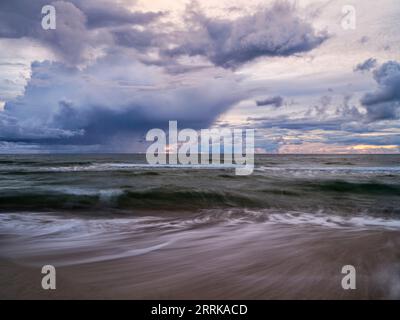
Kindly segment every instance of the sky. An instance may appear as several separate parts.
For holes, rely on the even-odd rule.
[[[179,129],[234,128],[255,129],[255,147],[259,153],[400,153],[400,0],[287,0],[204,0],[200,1],[182,0],[75,0],[61,1],[39,0],[0,0],[0,153],[80,152],[144,152],[147,146],[145,135],[151,128],[168,128],[168,121],[177,120]],[[45,30],[42,26],[42,8],[51,4],[56,10],[56,28]]]

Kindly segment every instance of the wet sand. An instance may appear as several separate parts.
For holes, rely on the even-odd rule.
[[[166,226],[145,226],[132,232],[129,226],[118,232],[105,231],[83,238],[71,237],[68,242],[51,239],[51,237],[38,235],[29,239],[11,234],[3,234],[0,239],[1,250],[0,269],[0,298],[5,299],[400,299],[400,230],[377,227],[353,227],[333,228],[319,225],[254,222],[226,223],[179,226],[171,222]],[[52,263],[57,269],[57,289],[50,291],[41,290],[41,266]],[[357,270],[356,290],[343,290],[341,286],[342,275],[341,270],[344,265],[353,265]]]

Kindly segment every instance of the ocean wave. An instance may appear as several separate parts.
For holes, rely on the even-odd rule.
[[[82,209],[93,210],[113,208],[116,209],[155,209],[170,210],[179,209],[183,210],[188,209],[196,209],[218,207],[253,207],[262,206],[255,198],[231,192],[212,190],[186,189],[172,188],[151,188],[144,190],[111,189],[101,190],[97,190],[80,188],[64,187],[55,187],[50,190],[16,191],[3,192],[0,196],[0,202],[2,210],[17,209],[23,208],[32,210],[39,209]]]
[[[315,189],[321,191],[355,194],[368,194],[372,195],[377,194],[400,196],[400,185],[392,183],[366,182],[352,182],[337,180],[332,181],[324,181],[317,183],[313,182],[308,184],[310,187]]]
[[[280,213],[276,214],[270,214],[267,220],[271,223],[277,223],[299,225],[315,225],[333,228],[349,228],[368,229],[375,228],[396,229],[400,229],[400,219],[389,219],[373,217],[366,215],[350,216],[350,217],[320,213],[313,214],[309,213],[290,212],[284,214]]]
[[[180,226],[201,225],[209,225],[221,223],[225,225],[234,225],[254,223],[258,224],[274,224],[303,226],[312,225],[330,228],[341,228],[372,229],[376,228],[393,229],[397,230],[400,229],[400,219],[392,218],[376,217],[365,214],[359,214],[351,216],[341,215],[329,213],[322,210],[314,212],[292,211],[283,212],[275,209],[241,209],[233,208],[226,210],[201,210],[197,216],[189,220],[182,220]]]
[[[329,228],[339,228],[374,229],[379,228],[400,230],[400,219],[374,217],[367,215],[347,216],[333,215],[323,211],[315,212],[290,211],[284,212],[271,209],[241,209],[233,208],[228,210],[214,209],[204,209],[195,214],[181,216],[169,215],[165,216],[143,215],[127,217],[89,217],[83,218],[68,214],[62,215],[46,212],[37,213],[29,212],[0,213],[0,230],[3,235],[15,235],[41,239],[45,236],[56,238],[61,244],[74,233],[74,239],[85,239],[89,241],[94,237],[98,241],[109,241],[109,236],[125,238],[131,233],[164,232],[168,233],[176,231],[193,230],[199,227],[222,226],[226,227],[240,225],[254,224],[258,226],[265,224],[293,225],[300,226],[314,225]],[[71,244],[65,243],[66,247]]]
[[[148,170],[163,170],[167,169],[172,170],[184,169],[207,170],[231,170],[240,167],[240,166],[233,164],[203,164],[193,165],[171,164],[161,164],[133,163],[85,163],[83,164],[71,163],[67,165],[63,164],[54,164],[47,166],[40,165],[36,166],[12,165],[8,165],[0,167],[0,172],[8,174],[15,174],[17,175],[41,173],[67,173],[72,172],[76,173],[83,172],[100,172],[117,171]]]
[[[339,174],[389,174],[391,173],[400,174],[400,166],[369,167],[357,166],[352,167],[348,166],[330,166],[322,167],[324,166],[317,167],[319,166],[309,167],[311,166],[303,167],[281,167],[277,166],[273,167],[269,166],[258,166],[255,171],[275,173],[283,174],[281,173],[297,174],[316,174],[320,173],[325,174],[330,174],[334,175]]]
[[[44,209],[95,210],[120,209],[185,210],[215,208],[283,208],[289,210],[298,208],[313,210],[320,207],[335,209],[339,211],[344,209],[358,212],[367,208],[377,212],[399,212],[396,208],[396,200],[400,194],[400,185],[394,181],[383,182],[373,181],[356,182],[334,179],[314,180],[294,180],[287,184],[283,181],[266,181],[253,187],[239,180],[234,187],[226,188],[219,188],[217,183],[210,187],[205,185],[194,187],[190,184],[180,184],[179,180],[170,185],[163,182],[163,186],[154,186],[149,180],[153,178],[153,171],[149,171],[142,185],[135,185],[135,180],[125,185],[109,188],[91,188],[82,186],[44,185],[33,187],[17,188],[9,185],[0,189],[0,210],[19,209],[40,210]],[[385,201],[381,206],[374,205],[374,202]]]

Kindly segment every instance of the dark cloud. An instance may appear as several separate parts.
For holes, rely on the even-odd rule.
[[[177,37],[178,44],[175,48],[162,51],[169,56],[179,56],[184,55],[205,57],[215,65],[225,68],[234,68],[262,56],[286,56],[309,51],[323,43],[328,37],[326,33],[315,31],[312,25],[298,17],[295,8],[287,2],[276,2],[272,7],[261,10],[254,14],[231,20],[206,17],[195,5],[189,6],[187,21],[189,30]]]
[[[38,126],[36,122],[30,122],[28,118],[22,121],[16,117],[12,116],[12,114],[5,112],[0,112],[0,142],[25,142],[30,143],[35,141],[41,143],[44,141],[55,140],[69,139],[72,137],[84,134],[81,130],[74,131],[57,128],[53,128],[45,126]]]
[[[365,94],[360,101],[366,108],[369,121],[390,120],[397,119],[399,118],[400,100],[400,63],[393,61],[389,61],[384,64],[374,71],[374,79],[378,85],[378,89],[374,92]]]
[[[57,11],[57,26],[55,30],[47,30],[39,29],[35,36],[47,45],[52,48],[54,52],[64,60],[74,65],[90,59],[91,51],[101,44],[107,41],[107,36],[104,35],[101,37],[97,34],[88,31],[86,26],[87,18],[83,12],[73,4],[69,2],[59,1],[53,3]]]
[[[90,145],[98,144],[105,146],[112,144],[124,149],[124,141],[139,139],[151,128],[167,128],[169,120],[177,120],[180,128],[187,127],[197,129],[209,127],[217,118],[222,113],[234,104],[247,97],[234,80],[212,79],[202,84],[198,85],[180,83],[176,85],[171,83],[165,87],[163,73],[151,67],[130,61],[129,57],[117,56],[106,56],[82,71],[59,63],[42,62],[32,64],[32,76],[22,96],[6,103],[4,112],[1,113],[0,141],[51,144]]]
[[[261,100],[257,100],[256,103],[257,106],[269,106],[280,107],[283,105],[284,99],[280,96],[276,96],[272,97],[269,97],[265,99]]]
[[[58,1],[36,0],[29,1],[21,0],[2,0],[0,4],[0,37],[13,38],[28,37],[39,41],[52,50],[62,61],[72,65],[80,65],[93,60],[101,54],[120,46],[137,50],[141,53],[152,52],[160,52],[159,63],[167,70],[177,68],[177,60],[181,55],[205,57],[215,65],[227,68],[234,68],[262,56],[286,56],[309,51],[321,44],[328,36],[324,33],[315,31],[312,25],[298,17],[295,8],[286,2],[278,2],[271,7],[263,9],[252,15],[243,16],[234,20],[207,18],[195,4],[188,6],[184,30],[178,32],[176,25],[166,34],[161,23],[155,23],[167,13],[130,11],[121,4],[106,0],[80,0]],[[55,6],[57,14],[57,30],[43,30],[41,26],[41,8],[48,4]]]
[[[49,3],[44,0],[31,1],[15,0],[2,0],[0,3],[0,38],[19,38],[32,35],[35,32],[41,27],[41,18],[42,20],[41,10],[44,5]]]
[[[351,104],[351,95],[345,95],[343,99],[343,105],[336,108],[336,110],[335,114],[342,117],[345,121],[349,122],[350,121],[357,121],[357,122],[363,119],[365,117],[364,116],[359,110],[356,106]]]
[[[309,131],[310,130],[328,130],[332,131],[341,130],[342,120],[341,118],[324,119],[324,120],[308,117],[296,118],[292,118],[288,115],[282,115],[277,117],[250,117],[246,120],[251,122],[250,127],[263,128],[275,128],[293,130]]]
[[[142,26],[150,24],[163,15],[162,13],[131,12],[117,3],[110,1],[79,0],[61,1],[34,0],[30,1],[22,0],[1,0],[0,5],[0,38],[18,38],[27,37],[37,40],[52,50],[62,60],[72,65],[77,65],[93,59],[103,48],[109,48],[115,46],[115,41],[122,44],[127,43],[131,46],[141,49],[146,45],[151,45],[154,34],[134,32],[126,30],[126,36],[121,34],[122,29],[113,33],[114,29],[128,25],[133,26]],[[41,10],[43,6],[50,4],[56,8],[56,20],[57,24],[55,30],[43,30],[41,23],[42,17]]]
[[[87,18],[87,24],[89,28],[114,27],[124,25],[146,25],[155,21],[166,14],[162,12],[134,12],[130,11],[118,4],[118,2],[101,0],[73,0],[77,7],[81,9],[85,14]]]
[[[306,112],[301,115],[297,114],[285,114],[274,117],[248,117],[247,120],[250,124],[252,126],[259,128],[274,128],[288,130],[295,130],[304,131],[317,130],[340,131],[347,130],[351,132],[361,130],[361,132],[365,131],[365,127],[362,123],[364,116],[355,105],[351,104],[351,95],[347,95],[343,97],[343,103],[336,108],[335,113],[329,113],[328,106],[332,104],[332,97],[328,96],[323,96],[319,99],[321,104],[310,107]]]
[[[375,68],[377,64],[377,60],[374,58],[370,58],[368,59],[362,63],[358,64],[354,69],[355,72],[359,71],[363,72],[365,71],[369,71],[374,68]]]
[[[161,45],[160,40],[157,34],[150,30],[140,30],[134,29],[130,27],[122,27],[124,28],[119,28],[111,31],[113,35],[116,44],[121,46],[133,48],[140,51],[145,51],[151,47],[155,47],[156,46]]]
[[[77,7],[72,2],[62,1],[57,1],[51,2],[43,0],[26,1],[20,0],[5,0],[0,3],[0,37],[17,38],[28,37],[39,41],[46,46],[50,48],[63,60],[71,64],[77,64],[85,60],[88,56],[90,49],[105,41],[105,37],[101,38],[94,34],[88,31],[86,26],[87,20],[86,15]],[[56,30],[44,30],[41,25],[42,16],[41,11],[42,7],[48,4],[53,5],[56,9]]]

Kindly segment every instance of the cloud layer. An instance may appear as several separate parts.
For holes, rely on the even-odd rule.
[[[187,0],[179,10],[174,8],[182,3],[163,5],[165,2],[93,0],[1,0],[0,5],[0,153],[11,148],[31,150],[96,151],[142,151],[144,134],[151,128],[166,127],[169,120],[177,120],[180,128],[188,127],[196,129],[223,126],[257,128],[257,146],[268,151],[293,150],[289,145],[320,146],[325,150],[337,150],[322,146],[339,144],[349,151],[352,145],[400,145],[399,105],[400,67],[396,43],[400,43],[396,26],[389,18],[397,12],[393,0],[381,0],[385,3],[371,11],[371,4],[360,0],[354,1],[357,8],[366,13],[359,20],[356,33],[342,30],[339,19],[341,6],[338,1],[321,2],[312,0],[305,3],[288,0],[249,0],[244,8],[243,2],[222,3],[208,0],[198,2]],[[41,26],[41,7],[50,4],[57,9],[57,30],[43,30]],[[380,37],[381,28],[385,28],[385,38]]]

